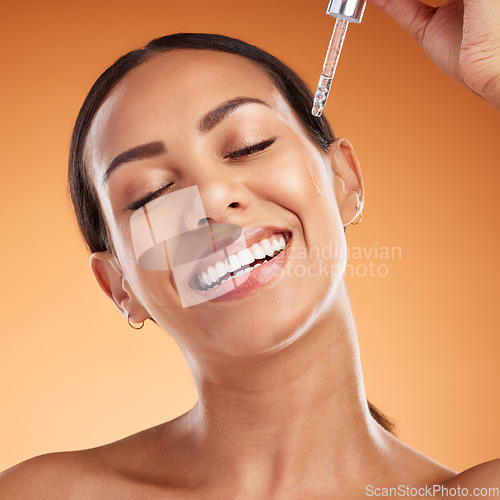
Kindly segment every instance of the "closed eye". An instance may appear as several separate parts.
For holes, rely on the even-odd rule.
[[[225,156],[224,159],[236,159],[241,157],[248,156],[254,153],[264,150],[273,144],[276,140],[276,138],[270,138],[270,139],[263,141],[259,143],[248,146],[233,152]]]
[[[236,159],[248,156],[268,148],[276,141],[275,137],[240,149],[225,156],[224,159]],[[155,191],[151,191],[140,199],[127,205],[126,209],[133,211],[137,210],[160,195],[173,185],[173,183],[171,183],[161,187]]]
[[[159,196],[170,187],[174,184],[170,183],[155,191],[151,191],[146,195],[140,199],[127,205],[126,208],[133,211],[138,209]]]

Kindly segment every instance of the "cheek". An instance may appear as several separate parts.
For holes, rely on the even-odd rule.
[[[330,269],[341,271],[346,264],[346,240],[335,194],[334,181],[335,177],[330,169],[323,156],[315,148],[311,150],[306,147],[290,150],[277,161],[273,162],[269,167],[268,181],[265,186],[267,199],[272,200],[286,209],[293,212],[298,219],[304,239],[302,243],[297,240],[292,253],[295,264],[299,264],[307,268],[313,263],[318,266],[318,259]],[[308,249],[308,253],[304,254],[301,250],[303,243]]]
[[[125,272],[131,273],[135,274],[134,267],[135,261],[136,261],[133,248],[132,241],[130,223],[129,218],[125,218],[121,221],[112,220],[111,228],[111,236],[120,262]]]
[[[134,246],[130,224],[130,218],[125,218],[121,221],[113,220],[111,225],[113,242],[124,274],[133,292],[148,309],[156,308],[179,309],[180,303],[174,287],[170,280],[170,272],[167,270],[154,270],[146,269],[140,266],[135,253]]]
[[[266,182],[260,182],[259,191],[264,199],[270,200],[290,210],[294,211],[297,215],[302,214],[333,215],[338,211],[335,200],[335,196],[326,172],[326,166],[320,153],[316,150],[310,151],[305,148],[289,148],[288,150],[263,166],[259,178]]]

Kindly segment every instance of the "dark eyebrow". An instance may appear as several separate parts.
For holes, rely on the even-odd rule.
[[[207,113],[200,121],[198,125],[198,130],[202,133],[206,133],[217,125],[231,113],[239,107],[249,103],[255,103],[262,104],[270,108],[272,107],[266,102],[256,98],[244,97],[238,97],[225,102]]]
[[[201,133],[207,133],[217,125],[231,113],[241,106],[251,103],[261,104],[271,108],[269,104],[257,98],[243,97],[237,97],[223,103],[216,108],[210,111],[202,118],[198,124],[198,131]],[[103,185],[107,183],[108,178],[113,170],[120,165],[125,163],[154,157],[166,152],[166,148],[163,142],[158,141],[138,146],[130,149],[118,155],[111,161],[104,174],[102,180]]]
[[[124,163],[145,159],[160,155],[167,151],[164,143],[160,141],[149,143],[132,148],[118,155],[112,160],[103,176],[102,181],[103,185],[106,184],[110,174],[115,168]]]

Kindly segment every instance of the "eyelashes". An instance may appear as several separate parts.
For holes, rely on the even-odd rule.
[[[262,151],[266,149],[273,144],[276,140],[276,138],[271,138],[253,145],[247,146],[239,150],[233,152],[229,154],[224,157],[226,159],[231,158],[229,159],[234,159],[250,155],[257,152]]]
[[[169,188],[173,185],[173,182],[161,187],[155,191],[151,191],[146,195],[138,200],[127,205],[126,208],[133,211],[137,210],[146,204],[159,196]]]
[[[230,153],[224,156],[224,160],[231,159],[238,159],[247,157],[258,152],[263,151],[272,145],[276,141],[275,137],[250,145]],[[149,202],[158,197],[169,189],[174,183],[170,181],[170,183],[154,191],[150,191],[144,196],[138,200],[131,203],[126,206],[127,209],[133,211],[137,210]]]

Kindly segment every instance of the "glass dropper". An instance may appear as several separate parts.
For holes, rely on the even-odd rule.
[[[313,103],[312,114],[317,117],[321,116],[327,100],[342,48],[344,41],[349,21],[337,18],[334,27],[323,66]]]
[[[322,70],[314,100],[312,114],[317,117],[321,116],[327,100],[344,41],[349,22],[360,23],[362,19],[367,0],[329,0],[329,2],[326,13],[331,16],[336,18],[335,24]]]

